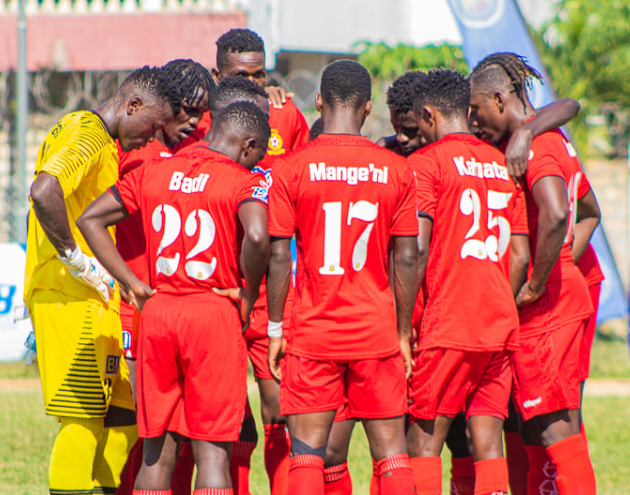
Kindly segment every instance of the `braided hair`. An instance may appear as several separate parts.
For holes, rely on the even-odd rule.
[[[144,91],[159,101],[164,103],[168,103],[174,115],[179,114],[182,102],[181,93],[177,85],[167,73],[162,68],[145,66],[132,72],[122,83],[119,90],[123,92],[130,91],[137,89]]]
[[[506,52],[498,52],[490,55],[486,57],[475,66],[470,75],[470,81],[483,86],[495,86],[504,82],[507,76],[514,91],[525,107],[526,105],[525,99],[528,89],[532,90],[532,80],[535,78],[542,82],[543,78],[541,74],[527,63],[527,59],[523,56],[514,53]]]
[[[190,59],[177,59],[169,62],[163,66],[163,70],[171,77],[175,84],[179,87],[183,103],[193,107],[197,106],[202,99],[204,95],[210,96],[216,86],[209,71],[201,64]]]

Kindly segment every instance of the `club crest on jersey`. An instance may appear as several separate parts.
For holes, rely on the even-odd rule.
[[[267,153],[270,155],[277,155],[284,154],[286,151],[283,144],[283,140],[279,133],[277,129],[271,129],[271,135],[269,141],[268,149]]]

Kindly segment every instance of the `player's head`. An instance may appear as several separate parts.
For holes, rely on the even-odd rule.
[[[123,82],[114,97],[120,109],[115,131],[121,147],[125,151],[141,148],[154,139],[156,132],[161,129],[181,111],[181,92],[170,76],[161,68],[145,66],[132,72]]]
[[[267,116],[255,103],[244,101],[238,101],[229,105],[213,120],[210,138],[210,146],[229,155],[234,160],[250,170],[263,158],[267,151],[270,134],[270,129]]]
[[[217,41],[216,67],[212,71],[213,75],[217,81],[227,76],[236,76],[248,78],[263,87],[266,83],[265,54],[263,40],[254,32],[248,29],[232,29],[221,36]]]
[[[414,84],[424,77],[426,77],[426,73],[419,71],[410,71],[396,79],[388,89],[387,94],[387,104],[389,108],[391,124],[396,134],[396,139],[400,150],[404,156],[408,156],[426,144],[419,130],[413,111],[414,88]]]
[[[200,64],[190,59],[177,59],[167,63],[163,69],[171,78],[180,90],[182,102],[181,111],[163,129],[164,137],[167,145],[171,146],[181,142],[194,132],[204,112],[209,111],[209,98],[215,87],[215,84],[208,70]]]
[[[229,105],[238,101],[246,101],[256,104],[265,114],[269,115],[269,103],[268,96],[264,88],[252,81],[242,77],[231,76],[222,79],[216,89],[212,94],[210,102],[211,114],[213,118],[221,112]]]
[[[321,118],[317,118],[310,127],[309,140],[313,140],[317,138],[323,131],[323,123]]]
[[[497,146],[510,135],[520,125],[523,117],[531,108],[527,92],[531,87],[533,79],[543,80],[541,74],[527,63],[525,58],[513,53],[503,52],[490,55],[485,58],[474,68],[469,77],[471,85],[471,95],[470,116],[471,124],[480,135]]]
[[[469,82],[463,75],[458,72],[447,69],[438,69],[427,72],[426,77],[421,78],[414,84],[414,113],[419,130],[427,143],[432,143],[456,129],[467,129],[467,121],[470,96],[470,89]]]
[[[367,69],[357,62],[349,60],[341,60],[332,63],[325,68],[321,75],[320,91],[316,97],[316,107],[322,114],[324,129],[326,129],[329,115],[339,111],[352,114],[363,122],[370,112],[372,103],[371,96],[371,78]]]

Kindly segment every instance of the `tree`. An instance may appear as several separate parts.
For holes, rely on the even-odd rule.
[[[556,6],[555,16],[543,26],[540,32],[534,37],[553,85],[560,97],[570,97],[579,101],[582,107],[579,118],[570,125],[574,139],[579,147],[588,153],[594,153],[595,136],[604,137],[605,145],[596,146],[608,154],[624,156],[630,136],[630,46],[630,3],[626,0],[560,0]]]

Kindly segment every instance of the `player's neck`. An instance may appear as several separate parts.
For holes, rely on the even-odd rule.
[[[322,112],[323,133],[330,134],[338,134],[361,135],[361,129],[364,121],[364,117],[359,116],[355,110],[351,108],[341,108],[334,111]]]
[[[119,115],[122,110],[120,110],[118,102],[115,100],[116,96],[115,96],[107,100],[106,101],[93,110],[95,111],[105,123],[112,138],[117,140],[118,136],[118,127]]]
[[[471,133],[469,127],[468,120],[455,117],[453,118],[444,118],[440,120],[437,130],[437,138],[438,140],[450,134],[460,133],[469,134]]]
[[[513,106],[512,113],[513,117],[511,118],[510,131],[512,133],[525,124],[533,117],[536,115],[536,111],[527,98],[525,98],[525,102],[520,101],[520,100],[513,102]]]

